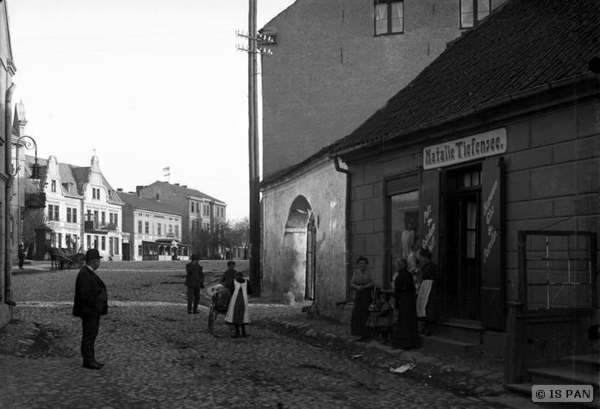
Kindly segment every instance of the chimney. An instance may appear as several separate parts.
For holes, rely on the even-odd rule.
[[[141,194],[141,190],[146,186],[141,185],[137,185],[139,186],[136,186],[136,193],[140,198]]]
[[[174,183],[175,186],[180,186],[180,184],[178,183]]]
[[[182,185],[183,188],[188,188],[188,186],[186,185]]]
[[[123,188],[117,188],[117,192],[123,192]]]

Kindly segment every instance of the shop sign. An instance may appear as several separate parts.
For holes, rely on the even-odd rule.
[[[423,167],[425,170],[443,167],[473,160],[501,154],[506,152],[507,148],[507,142],[506,127],[494,130],[464,138],[423,148]]]

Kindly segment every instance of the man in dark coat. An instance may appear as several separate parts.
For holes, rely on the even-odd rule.
[[[95,341],[98,333],[100,321],[100,316],[107,314],[108,307],[106,286],[96,273],[101,261],[101,257],[97,249],[91,249],[86,252],[85,259],[86,265],[81,268],[76,279],[74,304],[73,309],[73,315],[82,318],[82,324],[81,354],[83,359],[83,367],[90,369],[100,369],[105,365],[95,359]]]
[[[188,314],[198,314],[198,308],[200,296],[200,289],[204,289],[204,279],[203,268],[198,264],[199,260],[199,255],[193,254],[191,258],[192,261],[186,265],[186,279],[185,284],[187,287],[187,310]]]

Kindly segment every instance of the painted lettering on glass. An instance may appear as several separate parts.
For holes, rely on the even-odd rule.
[[[498,180],[495,180],[485,202],[483,206],[485,221],[486,221],[488,241],[486,246],[484,250],[484,263],[486,263],[490,255],[495,244],[498,232],[496,227],[491,224],[495,212],[495,208],[492,203],[497,192],[498,188]]]
[[[427,248],[431,251],[433,250],[436,244],[435,240],[435,236],[436,224],[432,216],[433,216],[432,205],[428,205],[426,209],[423,214],[423,224],[427,227],[427,232],[425,236],[422,241],[422,247]]]

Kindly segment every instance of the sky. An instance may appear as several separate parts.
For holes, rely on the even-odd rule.
[[[158,180],[186,185],[227,203],[227,219],[238,220],[249,215],[248,142],[248,55],[235,46],[248,44],[237,32],[248,32],[248,0],[211,1],[199,0],[7,0],[13,59],[17,70],[13,80],[16,86],[12,102],[24,104],[27,122],[26,133],[36,141],[39,157],[45,159],[54,155],[59,162],[79,166],[90,166],[92,155],[98,156],[102,172],[112,188],[132,192],[139,185],[148,185]],[[258,0],[257,27],[261,28],[296,0]]]

